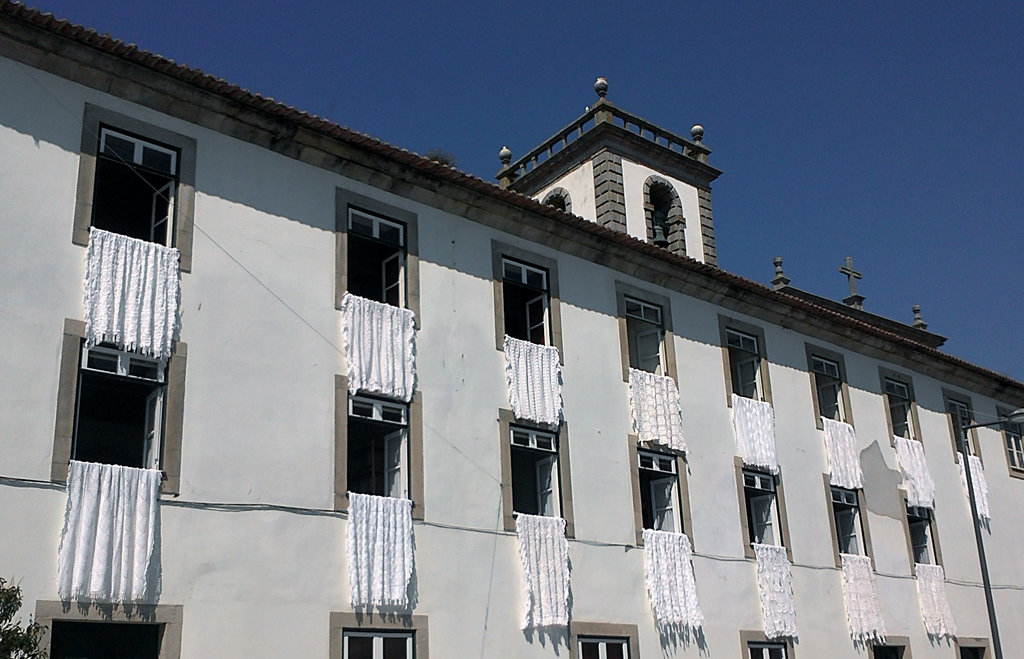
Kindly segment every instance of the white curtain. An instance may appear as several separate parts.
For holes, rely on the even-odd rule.
[[[159,358],[169,357],[179,332],[179,309],[180,294],[179,251],[175,249],[98,229],[92,227],[88,251],[84,297],[86,321],[86,342],[89,347],[102,342],[112,342],[122,348]]]
[[[926,631],[930,636],[951,638],[957,635],[957,627],[953,618],[946,595],[944,570],[940,565],[920,564],[915,564],[915,568],[920,607],[923,620]]]
[[[409,606],[409,585],[414,566],[413,545],[412,504],[410,500],[349,492],[349,515],[347,531],[347,559],[352,606],[366,608],[383,606],[405,608]]]
[[[766,638],[797,637],[796,619],[791,571],[791,567],[784,547],[753,543],[753,548],[756,556],[758,584]]]
[[[732,394],[732,407],[735,439],[739,455],[746,465],[766,468],[772,473],[778,473],[778,466],[775,448],[775,425],[774,412],[770,403],[760,401]]]
[[[967,457],[971,468],[971,476],[975,497],[978,519],[991,520],[988,498],[988,488],[982,464],[978,457],[971,455]],[[966,493],[967,485],[966,475],[963,468],[962,455],[959,463],[958,461],[958,467],[963,488]]]
[[[561,369],[558,350],[554,347],[540,345],[506,336],[504,340],[504,351],[506,362],[506,375],[510,402],[514,415],[518,418],[556,426],[561,420],[562,413],[561,376]]]
[[[830,472],[830,484],[849,489],[860,489],[863,485],[863,478],[854,430],[850,424],[822,417],[824,436]]]
[[[150,602],[155,599],[158,576],[153,562],[157,543],[159,494],[162,475],[159,470],[142,469],[113,465],[71,461],[68,474],[65,518],[58,554],[58,594],[62,600],[109,602]]]
[[[850,633],[855,642],[869,644],[875,642],[884,642],[886,632],[877,597],[874,572],[871,565],[870,557],[861,555],[841,554],[843,570],[843,584],[845,605]]]
[[[519,513],[516,519],[525,603],[525,611],[522,625],[523,629],[557,626],[568,625],[569,571],[568,543],[565,537],[565,522],[563,518],[530,515]]]
[[[416,383],[414,314],[409,310],[370,300],[346,293],[342,301],[343,333],[348,364],[348,389],[353,394],[359,391],[374,393],[407,402],[412,399]]]
[[[646,371],[629,368],[630,401],[633,420],[640,441],[648,441],[666,445],[677,450],[686,451],[686,444],[683,435],[678,389],[675,382],[672,378],[651,373]]]
[[[932,509],[934,505],[934,499],[935,485],[926,462],[922,442],[915,440],[908,439],[901,437],[894,437],[896,453],[901,471],[903,475],[907,493],[907,505]]]
[[[645,529],[643,535],[645,558],[645,573],[648,591],[658,627],[682,626],[695,629],[703,624],[704,618],[697,596],[692,558],[692,551],[689,539],[685,534]]]

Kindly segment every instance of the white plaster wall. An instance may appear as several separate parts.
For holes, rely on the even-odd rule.
[[[425,523],[416,523],[417,613],[428,616],[432,657],[566,657],[565,639],[520,632],[521,596],[516,538],[501,530],[498,409],[508,407],[501,352],[494,348],[491,241],[497,239],[558,260],[564,347],[565,417],[569,427],[576,537],[570,544],[574,620],[638,624],[642,657],[736,657],[739,630],[762,628],[753,563],[743,558],[733,441],[718,327],[719,312],[764,327],[786,496],[800,637],[798,657],[859,657],[847,634],[839,571],[834,568],[823,475],[827,468],[821,432],[815,428],[804,344],[808,341],[844,353],[858,438],[870,482],[890,482],[890,491],[869,491],[866,516],[872,537],[880,598],[890,633],[910,636],[914,659],[952,656],[951,648],[930,644],[921,624],[901,520],[889,514],[898,505],[896,461],[888,440],[876,360],[737,314],[380,191],[87,89],[0,59],[0,83],[19,92],[0,105],[0,231],[12,240],[0,257],[0,339],[9,349],[0,373],[0,560],[4,572],[21,580],[27,602],[56,599],[56,554],[64,503],[62,487],[43,483],[49,476],[61,332],[64,317],[80,318],[84,248],[70,244],[82,113],[86,100],[196,138],[198,156],[194,271],[183,276],[182,337],[189,345],[180,495],[162,505],[163,603],[184,605],[183,656],[326,656],[329,612],[350,610],[345,558],[345,517],[332,513],[333,377],[344,372],[338,312],[334,310],[334,187],[343,186],[419,214],[421,299],[418,365],[424,413]],[[704,641],[663,645],[651,617],[643,579],[643,551],[635,547],[629,466],[627,386],[622,382],[614,284],[619,279],[670,297],[684,426],[689,446],[689,491],[697,584],[705,614]],[[964,636],[988,635],[967,504],[953,459],[939,381],[912,372],[929,464],[938,485],[936,518],[954,614]],[[1008,478],[998,432],[980,431],[994,514],[988,544],[993,583],[1018,587],[996,590],[1006,648],[1021,647],[1024,631],[1008,623],[1024,616],[1018,551],[1024,539],[1019,513],[1021,481]],[[648,174],[624,161],[628,201]],[[687,189],[679,189],[689,225],[699,230],[699,216],[686,207]],[[975,410],[994,414],[995,401],[974,395]],[[209,503],[259,504],[245,509],[210,509]]]
[[[641,240],[647,241],[646,219],[644,209],[644,184],[648,177],[656,175],[670,182],[679,196],[686,225],[685,233],[686,255],[704,263],[703,242],[697,188],[689,185],[648,167],[623,158],[622,163],[627,231],[630,235]]]
[[[538,201],[542,201],[551,190],[557,187],[561,187],[570,193],[572,205],[572,213],[594,222],[597,221],[593,167],[592,161],[587,160],[544,189],[533,197]]]

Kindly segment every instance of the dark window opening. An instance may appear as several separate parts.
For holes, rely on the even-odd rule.
[[[548,327],[548,308],[549,302],[546,270],[503,259],[503,304],[505,332],[510,337],[542,345],[549,344]]]
[[[566,201],[564,197],[560,195],[553,195],[547,200],[546,204],[561,211],[566,212]]]
[[[649,192],[649,197],[652,208],[651,213],[651,218],[654,244],[666,248],[669,244],[668,236],[671,230],[670,214],[674,197],[672,191],[663,185],[651,185]]]
[[[628,649],[628,641],[623,639],[583,639],[579,640],[580,659],[628,659],[630,655]]]
[[[844,421],[842,401],[842,382],[839,365],[835,362],[814,356],[812,360],[812,366],[816,392],[819,408],[819,412],[822,417],[838,421]]]
[[[50,655],[51,659],[158,659],[160,652],[161,624],[77,622],[54,620],[51,627]]]
[[[349,492],[401,498],[407,497],[407,435],[406,418],[407,410],[404,406],[362,397],[351,399],[348,427],[347,483]]]
[[[857,491],[838,487],[831,487],[831,497],[839,552],[854,555],[863,554],[860,538],[862,533],[859,504],[859,499]]]
[[[894,436],[912,439],[913,435],[911,420],[911,397],[907,384],[886,378],[885,383],[885,390]]]
[[[343,659],[413,659],[413,635],[408,633],[366,632],[345,632],[344,637],[344,644]]]
[[[904,646],[874,646],[872,651],[873,653],[873,659],[902,659],[904,652]]]
[[[511,428],[511,465],[513,504],[513,511],[520,513],[556,517],[561,515],[561,504],[560,500],[557,443],[556,437],[551,434],[524,428]]]
[[[748,643],[748,650],[750,659],[786,659],[786,652],[785,645],[774,643]]]
[[[625,307],[629,362],[630,367],[658,374],[663,374],[662,348],[664,333],[661,308],[632,298],[624,298]]]
[[[960,647],[960,659],[985,659],[986,655],[985,648],[977,647]]]
[[[761,359],[758,347],[757,338],[734,330],[726,330],[727,345],[733,393],[739,396],[757,400],[761,399],[760,375]]]
[[[347,254],[348,262],[348,291],[357,296],[400,307],[404,306],[405,227],[401,224],[359,212],[350,211]]]
[[[932,564],[936,562],[932,539],[931,518],[931,512],[928,508],[912,507],[907,507],[907,517],[914,562],[920,564]]]
[[[746,522],[751,543],[778,546],[783,546],[782,535],[779,526],[779,516],[775,477],[769,474],[747,470],[743,470],[742,474],[744,482],[744,500],[746,511]]]
[[[673,532],[683,532],[680,513],[678,492],[679,488],[675,456],[642,451],[638,453],[639,471],[639,481],[641,497],[641,508],[643,528]]]
[[[964,442],[965,449],[969,455],[978,456],[977,447],[973,444],[971,432],[964,429],[974,423],[974,417],[972,409],[968,403],[955,399],[947,399],[947,410],[950,415],[953,422],[954,431]]]

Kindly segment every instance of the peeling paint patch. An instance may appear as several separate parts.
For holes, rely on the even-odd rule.
[[[865,505],[870,512],[897,520],[902,520],[904,512],[897,488],[903,483],[902,474],[897,470],[891,469],[887,466],[879,445],[876,441],[860,452],[860,458],[864,479],[863,491],[865,499]]]

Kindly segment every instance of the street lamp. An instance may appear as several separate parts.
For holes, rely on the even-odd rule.
[[[960,455],[967,486],[972,522],[977,546],[994,652],[996,659],[1003,659],[993,598],[982,534],[978,518],[977,507],[972,476],[966,446],[966,439],[967,431],[977,428],[999,425],[1009,422],[1017,424],[1024,423],[1024,408],[1019,408],[995,421],[984,423],[978,423],[963,425],[959,410],[955,407],[957,426],[960,430],[956,434],[957,451]]]

